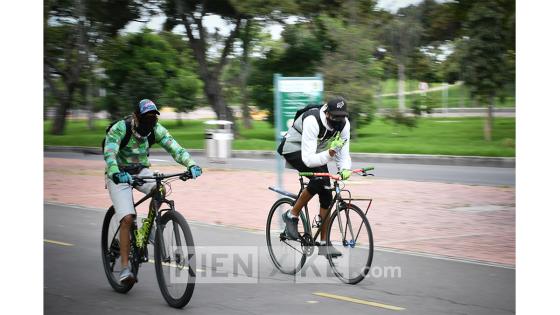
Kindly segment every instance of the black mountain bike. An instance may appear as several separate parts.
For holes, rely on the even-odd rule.
[[[344,189],[344,185],[339,176],[326,173],[299,172],[300,191],[297,195],[270,186],[269,189],[285,196],[275,202],[269,212],[266,228],[266,237],[269,254],[276,268],[284,273],[294,275],[303,267],[307,257],[313,254],[322,225],[327,224],[326,241],[333,246],[327,246],[327,258],[334,273],[343,283],[356,284],[363,280],[370,270],[373,257],[374,248],[372,230],[366,216],[372,202],[372,198],[353,198],[349,190]],[[298,225],[300,236],[298,240],[291,240],[286,237],[285,230],[285,224],[282,219],[282,214],[292,208],[298,198],[308,183],[304,181],[303,176],[329,177],[335,181],[332,190],[336,194],[328,209],[327,218],[320,221],[316,220],[311,224],[307,204],[300,213],[300,219]],[[352,202],[357,200],[370,201],[365,213]],[[366,172],[374,167],[352,170],[362,176],[374,176]],[[341,252],[342,256],[332,255],[333,249]],[[312,237],[312,228],[317,228],[316,234]],[[347,193],[349,198],[343,198],[341,193]]]
[[[194,291],[196,275],[196,265],[194,244],[192,235],[186,220],[175,208],[174,201],[166,199],[167,193],[166,186],[170,187],[171,178],[186,180],[192,178],[190,172],[172,174],[163,174],[155,173],[151,176],[133,176],[133,186],[138,186],[143,184],[145,180],[155,180],[156,186],[150,193],[134,204],[135,208],[145,201],[151,198],[148,215],[143,221],[139,229],[135,221],[131,228],[131,236],[129,262],[132,272],[136,277],[142,263],[153,262],[160,290],[167,303],[172,307],[181,308],[188,304]],[[101,242],[103,266],[108,280],[113,289],[120,293],[127,293],[135,283],[125,284],[119,281],[119,274],[122,269],[121,264],[119,235],[120,225],[115,214],[114,206],[111,206],[106,213],[103,224]],[[149,261],[148,246],[150,235],[155,222],[154,261]]]

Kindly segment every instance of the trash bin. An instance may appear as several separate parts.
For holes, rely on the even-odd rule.
[[[232,128],[232,122],[224,120],[212,120],[204,122],[206,126],[205,135],[205,153],[211,162],[220,162],[225,163],[228,158],[231,157],[231,149],[233,137]]]

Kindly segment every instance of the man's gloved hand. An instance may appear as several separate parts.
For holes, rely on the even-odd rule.
[[[191,174],[193,179],[195,179],[200,176],[202,175],[202,169],[197,165],[193,165],[189,167],[189,170]]]
[[[338,173],[341,175],[341,179],[344,180],[345,180],[349,179],[352,173],[352,171],[345,169],[344,169]]]
[[[329,149],[337,152],[343,147],[346,141],[340,138],[340,132],[338,132],[335,137],[331,140],[331,142],[329,146]]]
[[[122,171],[124,172],[114,173],[112,177],[113,181],[115,184],[126,183],[131,183],[132,181],[132,176],[127,172],[126,172]]]

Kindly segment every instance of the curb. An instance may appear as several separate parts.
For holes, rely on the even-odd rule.
[[[358,162],[381,163],[410,164],[456,166],[498,167],[509,168],[515,168],[515,157],[494,157],[472,156],[434,155],[412,154],[365,153],[351,153],[352,160]],[[96,147],[64,146],[44,146],[44,152],[70,152],[88,154],[101,155],[100,148]],[[256,150],[232,150],[232,158],[261,158],[272,159],[276,157],[276,151]],[[204,149],[188,149],[189,153],[194,156],[202,156],[206,153]],[[166,151],[160,148],[149,151],[153,155],[167,155]]]

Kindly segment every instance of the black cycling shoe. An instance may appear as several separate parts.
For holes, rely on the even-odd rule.
[[[327,256],[328,254],[332,257],[335,258],[343,255],[342,254],[342,253],[334,248],[332,245],[331,246],[330,244],[328,249],[326,243],[325,245],[321,245],[317,246],[319,247],[318,255],[320,255]],[[329,251],[330,253],[330,254],[328,253]]]
[[[292,218],[288,217],[288,211],[282,214],[282,218],[284,222],[286,225],[285,230],[284,232],[287,238],[287,239],[294,240],[298,240],[300,237],[298,230],[298,225],[299,219],[296,217]]]

